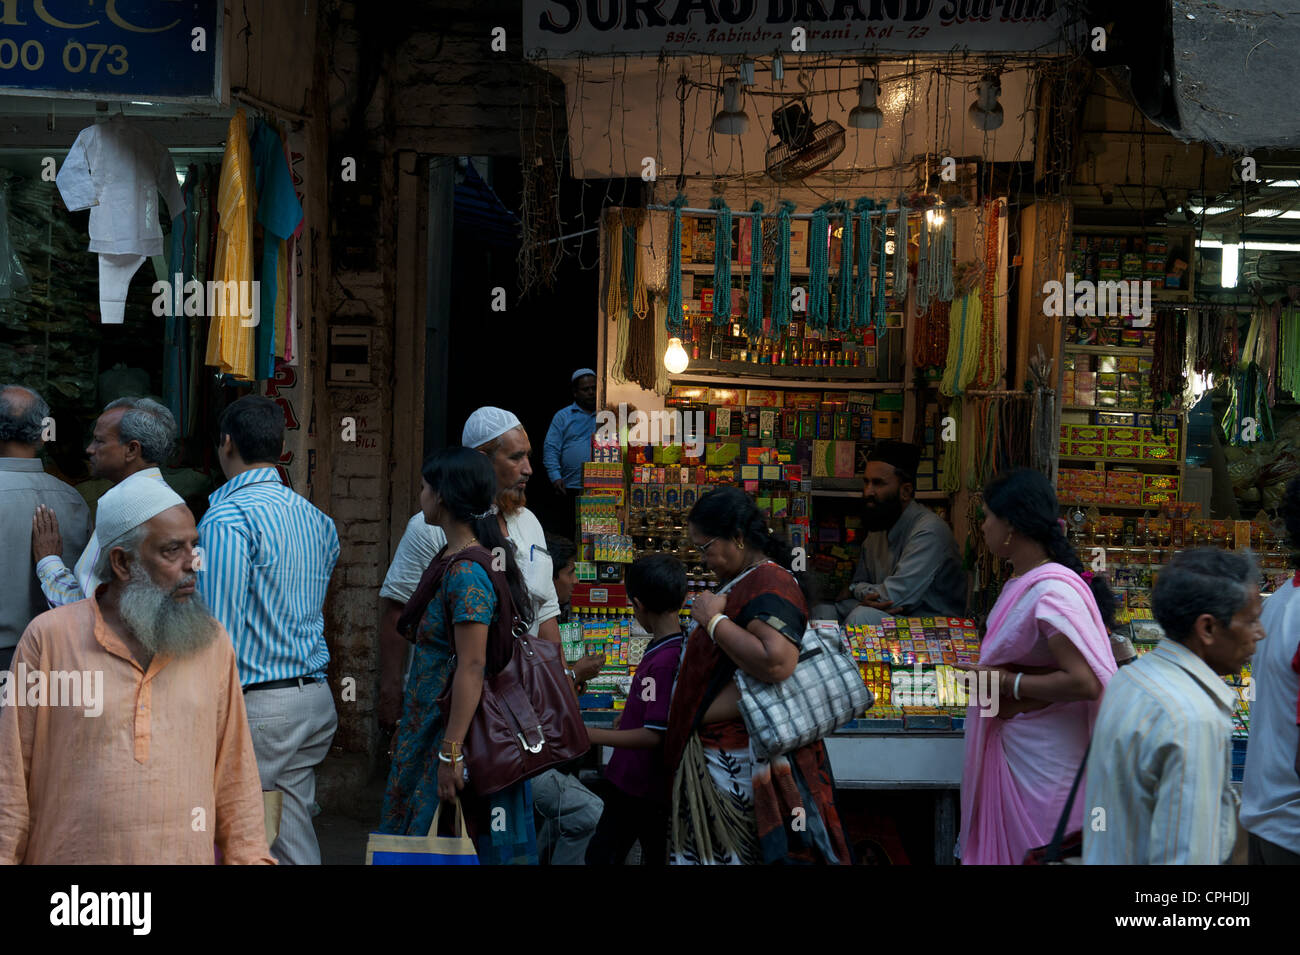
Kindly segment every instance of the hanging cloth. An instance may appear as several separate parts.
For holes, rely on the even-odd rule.
[[[285,302],[281,291],[288,266],[286,240],[295,233],[303,217],[303,211],[293,186],[292,175],[285,157],[283,142],[278,132],[259,117],[251,144],[257,194],[257,221],[263,228],[260,286],[260,311],[257,317],[255,374],[258,379],[274,378],[276,352],[283,350],[283,331],[277,338],[277,303]]]
[[[748,305],[746,331],[749,336],[754,337],[761,335],[763,327],[763,218],[763,204],[756,200],[751,207],[750,238],[750,272],[748,288]]]
[[[247,118],[244,110],[240,108],[230,122],[221,172],[218,200],[219,231],[213,280],[226,282],[236,293],[219,296],[216,315],[212,316],[205,364],[212,365],[237,378],[251,380],[255,377],[253,317],[241,317],[239,308],[230,308],[231,300],[245,301],[243,289],[248,288],[250,297],[253,277],[252,244],[252,222],[256,198],[251,149],[247,132]]]
[[[732,214],[723,197],[715,196],[710,199],[710,207],[717,211],[714,233],[714,283],[713,308],[714,324],[719,326],[729,323],[731,316],[732,299],[731,292],[731,248]]]
[[[164,350],[162,396],[179,427],[184,429],[188,420],[191,366],[190,361],[190,316],[185,315],[184,308],[175,308],[178,299],[183,299],[184,287],[194,279],[197,256],[197,233],[200,199],[197,166],[189,165],[182,191],[184,207],[172,222],[169,243],[168,281],[172,284],[172,307],[164,318]]]
[[[788,200],[782,200],[776,214],[777,222],[777,236],[771,312],[773,333],[779,333],[789,327],[791,320],[790,264],[790,237],[791,217],[796,205]]]
[[[170,219],[180,214],[184,204],[172,159],[167,149],[149,134],[119,115],[80,131],[56,176],[56,185],[70,212],[90,209],[88,250],[99,255],[101,323],[120,324],[124,321],[126,296],[130,281],[146,257],[160,256],[164,250],[157,196],[162,195]]]

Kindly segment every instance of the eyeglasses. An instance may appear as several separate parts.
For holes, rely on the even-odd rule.
[[[719,540],[719,538],[715,537],[704,543],[697,546],[697,550],[702,554],[706,554],[711,545]]]

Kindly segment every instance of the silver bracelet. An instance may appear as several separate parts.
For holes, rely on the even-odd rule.
[[[453,758],[439,752],[438,757],[441,762],[449,764],[462,762],[464,758],[463,755],[458,755]]]
[[[1013,684],[1013,695],[1016,701],[1020,700],[1019,688],[1021,679],[1023,677],[1023,673],[1017,673],[1016,678]]]

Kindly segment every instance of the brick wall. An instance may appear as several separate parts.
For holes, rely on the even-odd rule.
[[[413,257],[413,244],[423,243],[425,224],[419,221],[422,187],[411,189],[411,175],[434,155],[519,156],[522,111],[533,109],[538,84],[559,82],[520,60],[520,6],[513,2],[459,0],[406,6],[371,17],[368,6],[348,0],[321,0],[319,35],[325,50],[330,158],[326,166],[332,234],[356,232],[354,217],[377,209],[361,255],[348,255],[347,242],[335,242],[327,299],[317,316],[317,334],[327,342],[331,326],[366,326],[372,335],[369,387],[318,387],[317,411],[321,467],[330,471],[329,493],[320,505],[337,520],[342,552],[326,604],[326,625],[332,656],[330,679],[336,689],[339,718],[334,754],[352,754],[371,770],[377,762],[378,590],[408,518],[418,507],[419,469],[423,447],[423,299],[423,261]],[[491,29],[498,25],[506,27],[510,45],[506,55],[490,52]],[[345,154],[357,160],[357,182],[342,182],[339,162]],[[343,417],[356,418],[356,442],[342,441]],[[398,376],[407,392],[416,380],[415,402],[397,400]],[[403,354],[393,354],[399,331],[404,337]],[[409,201],[397,202],[400,185]]]

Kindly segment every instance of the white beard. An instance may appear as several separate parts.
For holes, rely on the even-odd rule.
[[[156,585],[136,559],[131,562],[131,577],[120,596],[118,612],[135,637],[148,652],[155,655],[161,653],[176,657],[187,656],[207,646],[217,634],[217,622],[196,590],[185,603],[177,601],[173,594]],[[178,583],[177,588],[194,582],[193,574]]]

